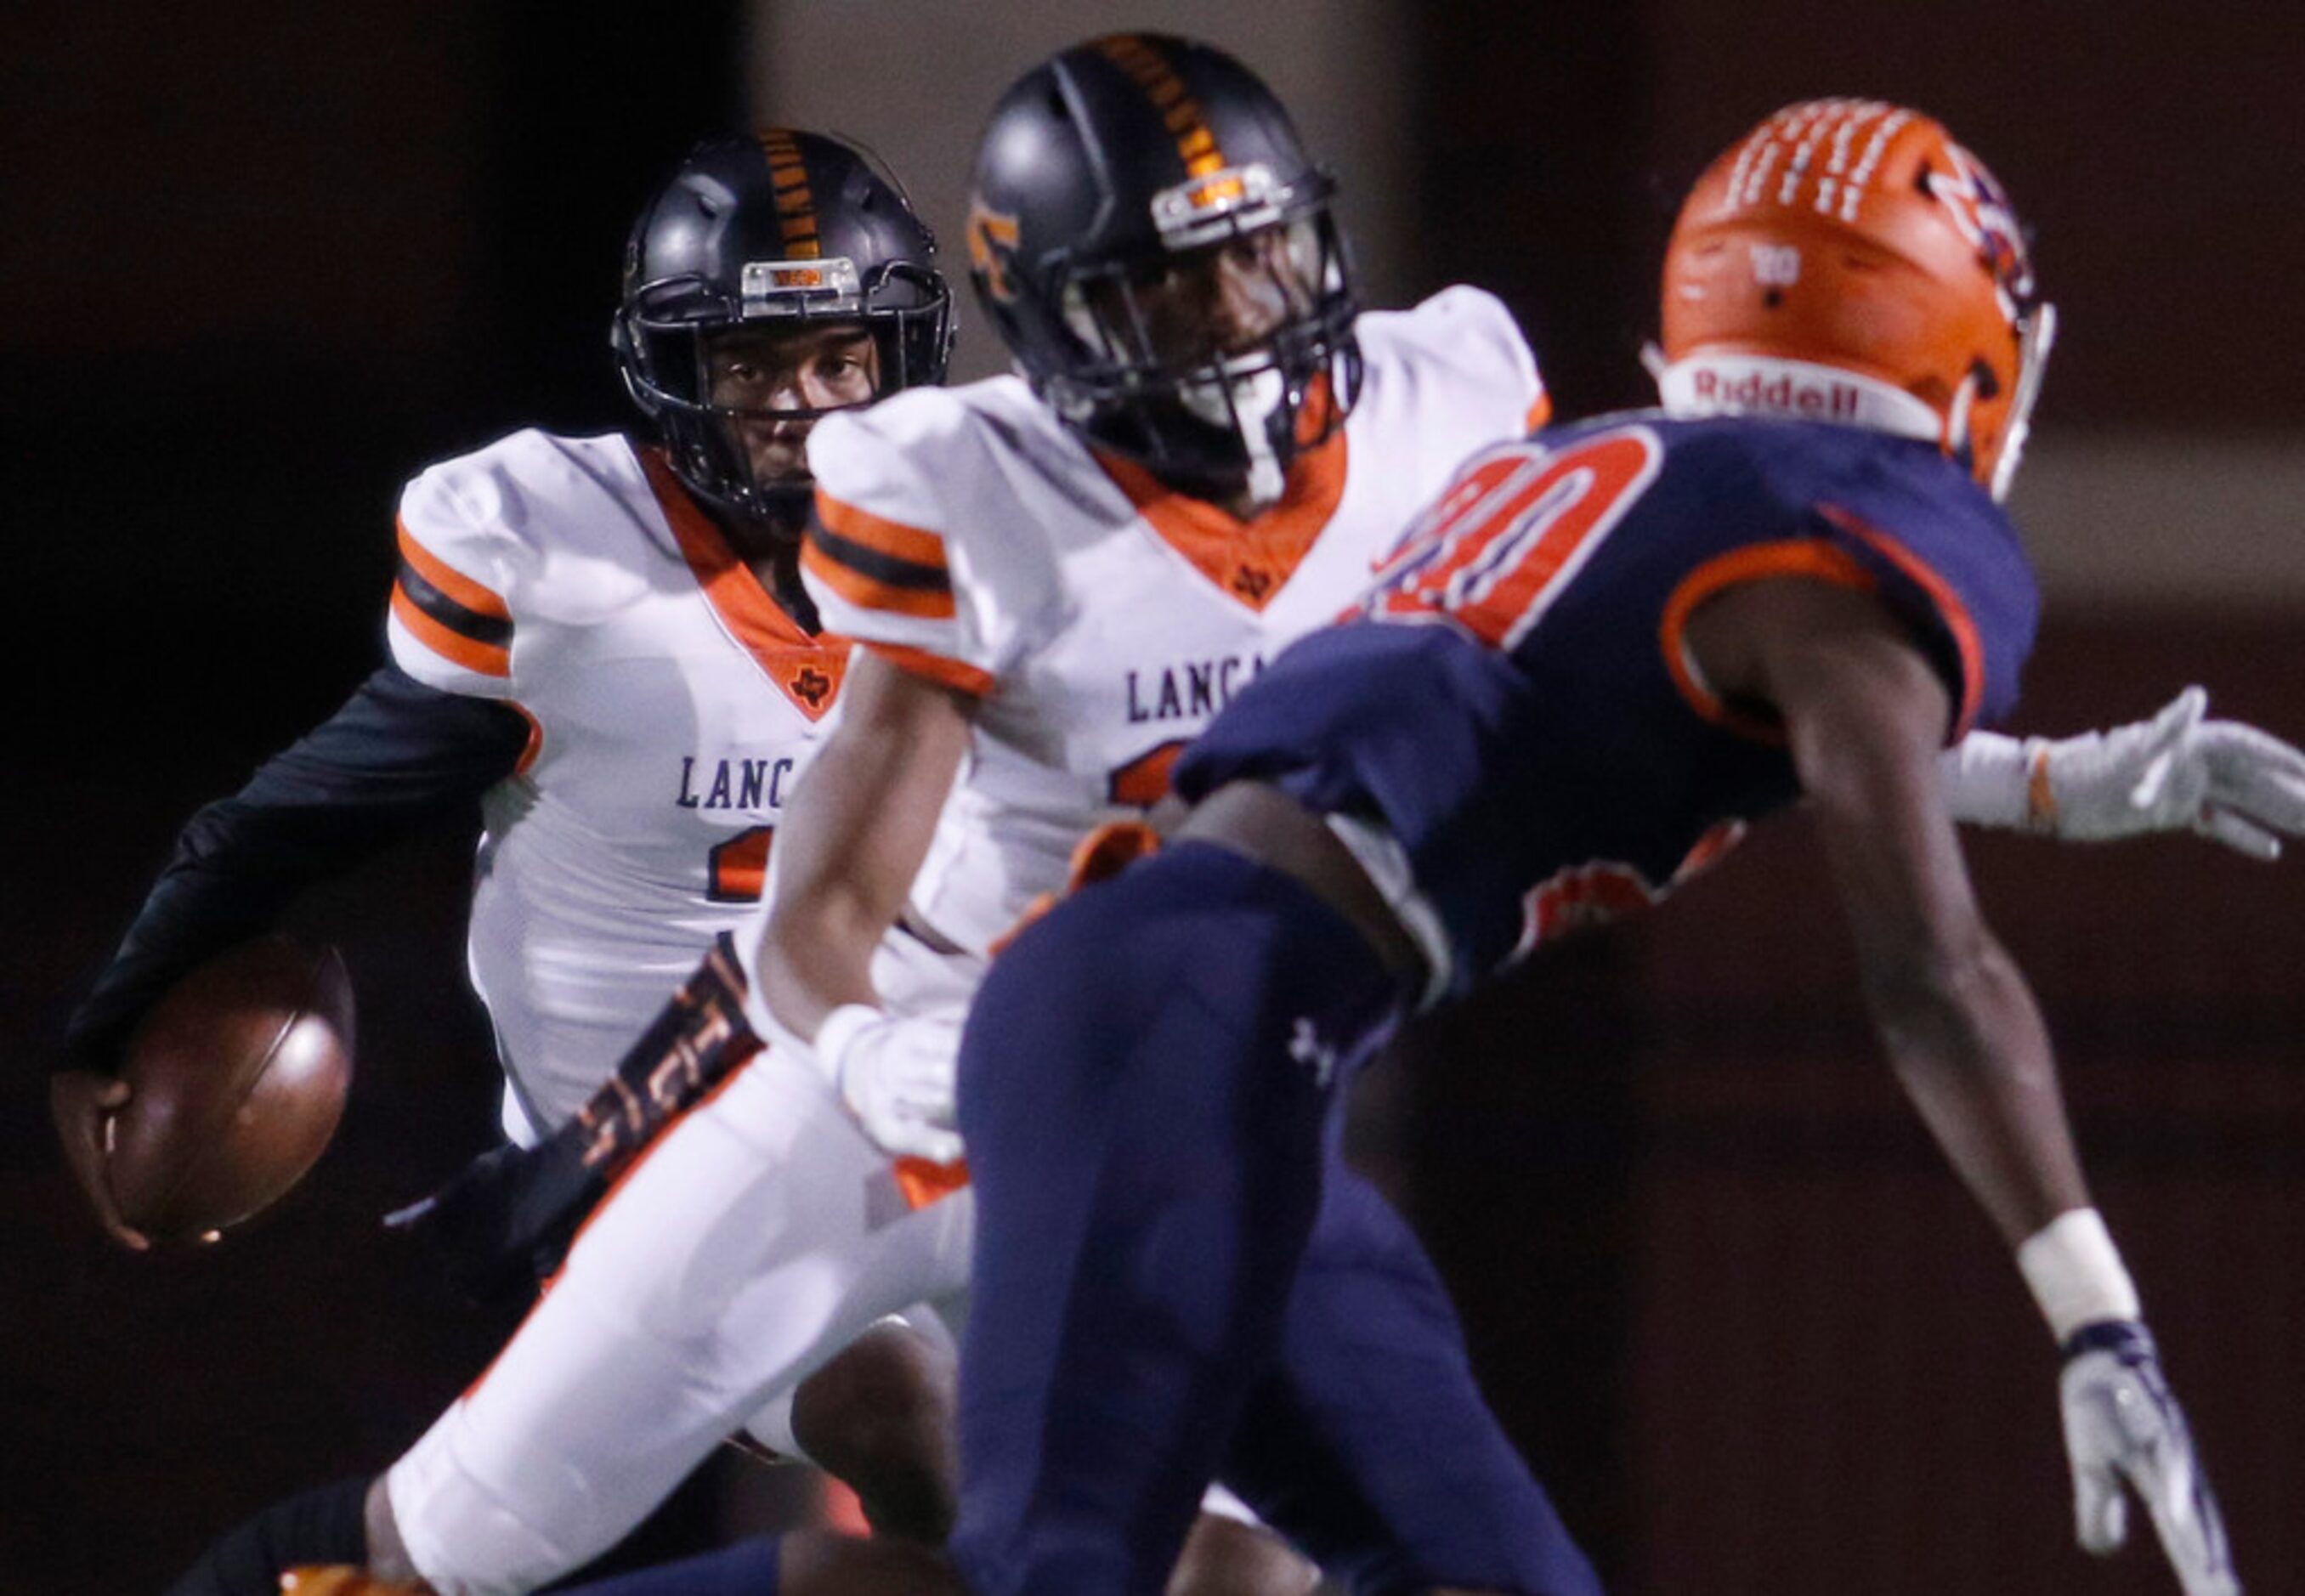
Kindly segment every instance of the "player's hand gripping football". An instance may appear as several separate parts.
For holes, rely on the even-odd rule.
[[[50,1106],[68,1167],[89,1201],[101,1226],[114,1240],[134,1251],[149,1251],[149,1238],[126,1224],[106,1176],[106,1141],[113,1116],[127,1103],[132,1090],[127,1081],[86,1070],[65,1070],[51,1077]]]
[[[2127,1489],[2143,1503],[2187,1596],[2239,1596],[2241,1588],[2234,1573],[2216,1499],[2198,1458],[2185,1418],[2162,1372],[2154,1342],[2143,1325],[2134,1320],[2103,1320],[2082,1327],[2066,1341],[2060,1386],[2064,1435],[2072,1472],[2078,1541],[2086,1550],[2107,1556],[2125,1542],[2128,1526]]]
[[[2046,784],[2049,810],[2039,817],[2046,828],[2068,839],[2106,840],[2157,831],[2190,829],[2253,858],[2270,861],[2280,856],[2282,836],[2305,835],[2305,752],[2241,722],[2204,720],[2207,693],[2192,685],[2150,720],[2027,746]]]
[[[956,1079],[961,1030],[955,1021],[933,1018],[900,1018],[864,1005],[848,1005],[834,1009],[821,1023],[812,1047],[819,1066],[869,1138],[889,1153],[949,1164],[963,1156],[962,1142],[956,1130]]]

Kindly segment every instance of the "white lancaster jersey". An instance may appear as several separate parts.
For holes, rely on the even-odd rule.
[[[759,895],[771,829],[836,701],[847,644],[809,636],[787,617],[655,452],[617,436],[571,439],[529,429],[426,471],[406,487],[400,509],[401,567],[387,622],[392,655],[401,668],[433,687],[511,702],[531,720],[532,739],[516,774],[487,794],[468,947],[472,981],[490,1012],[511,1084],[507,1131],[548,1129],[583,1103],[720,931],[741,924]]]
[[[1367,582],[1372,568],[1468,453],[1540,422],[1547,407],[1534,359],[1506,310],[1486,293],[1456,286],[1405,312],[1364,314],[1356,324],[1365,370],[1360,395],[1339,437],[1297,463],[1283,500],[1245,524],[1210,505],[1166,491],[1143,469],[1093,453],[1015,377],[899,395],[866,412],[821,420],[808,443],[821,512],[803,565],[828,627],[981,700],[969,752],[912,894],[914,916],[962,947],[981,954],[1038,894],[1062,887],[1072,846],[1092,828],[1157,802],[1175,755],[1286,643],[1335,618]]]

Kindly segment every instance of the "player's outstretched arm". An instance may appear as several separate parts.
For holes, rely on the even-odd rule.
[[[1944,798],[1955,819],[1968,823],[2028,830],[2076,841],[2109,840],[2171,830],[2193,830],[2250,857],[2268,862],[2279,858],[2283,837],[2305,835],[2305,752],[2246,723],[2205,719],[2207,692],[2189,686],[2151,719],[2063,739],[2016,738],[1975,732],[1941,756]]]
[[[2123,1484],[2144,1501],[2188,1596],[2238,1592],[2216,1502],[2139,1316],[2136,1293],[2080,1178],[2044,1025],[2027,983],[1980,918],[1935,778],[1935,752],[1952,709],[1946,689],[1880,606],[1863,595],[1816,583],[1778,582],[1731,595],[1693,632],[1709,678],[1725,688],[1740,688],[1778,708],[1858,947],[1867,1000],[1900,1081],[1960,1175],[2007,1240],[2065,1355],[2061,1393],[2080,1543],[2105,1554],[2124,1539]]]
[[[874,949],[902,913],[969,740],[974,700],[861,649],[849,667],[838,726],[812,762],[778,829],[773,899],[757,962],[753,1017],[772,1044],[783,1038],[806,1044],[868,1133],[890,1151],[949,1161],[960,1153],[951,1107],[958,1031],[951,1023],[892,1017],[881,1008],[870,975]]]

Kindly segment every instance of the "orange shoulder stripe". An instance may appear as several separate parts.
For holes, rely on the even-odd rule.
[[[819,522],[842,539],[894,558],[941,570],[948,565],[944,539],[937,534],[880,516],[836,498],[820,489],[814,503]]]
[[[1685,575],[1668,598],[1660,622],[1659,641],[1667,671],[1683,697],[1701,717],[1756,741],[1782,743],[1783,731],[1773,722],[1740,713],[1726,703],[1697,676],[1686,649],[1685,629],[1690,616],[1704,601],[1734,586],[1773,577],[1803,576],[1871,592],[1878,582],[1851,554],[1828,542],[1812,539],[1793,539],[1741,547],[1705,561]]]
[[[1949,740],[1958,740],[1972,728],[1981,702],[1986,665],[1981,638],[1961,595],[1944,577],[1897,539],[1837,505],[1819,505],[1818,509],[1832,523],[1865,542],[1927,594],[1958,649],[1963,676],[1959,704]]]
[[[403,520],[396,523],[398,548],[404,559],[431,584],[459,605],[479,615],[494,620],[509,621],[512,617],[504,599],[484,585],[454,569],[427,549],[415,538]]]
[[[804,568],[821,580],[844,599],[862,608],[935,620],[952,619],[957,612],[950,587],[918,587],[899,585],[838,560],[814,535],[804,543],[801,558]]]
[[[481,675],[498,678],[509,677],[509,648],[474,640],[447,627],[420,607],[402,585],[396,583],[390,594],[390,607],[395,616],[422,645],[453,663]]]

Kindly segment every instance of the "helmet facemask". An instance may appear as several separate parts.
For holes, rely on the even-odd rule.
[[[1341,423],[1357,392],[1361,364],[1351,330],[1355,309],[1348,263],[1329,208],[1330,183],[1319,174],[1285,187],[1260,163],[1207,174],[1155,195],[1152,209],[1161,247],[1092,261],[1060,260],[1053,269],[1053,298],[1069,348],[1060,369],[1037,373],[1041,392],[1058,412],[1100,446],[1140,462],[1169,485],[1198,497],[1226,499],[1242,493],[1259,508],[1280,498],[1293,458],[1326,440]]]
[[[746,425],[768,422],[804,431],[822,416],[866,405],[883,395],[940,378],[949,333],[949,303],[937,274],[906,260],[885,262],[861,275],[849,259],[745,261],[735,301],[699,278],[676,278],[645,285],[629,296],[617,319],[616,338],[626,386],[636,403],[656,421],[676,470],[689,489],[721,514],[796,534],[814,486],[804,470],[762,480],[743,435]],[[778,333],[843,327],[853,327],[872,339],[874,366],[870,394],[836,405],[737,405],[713,402],[712,352],[719,340],[750,328]]]

